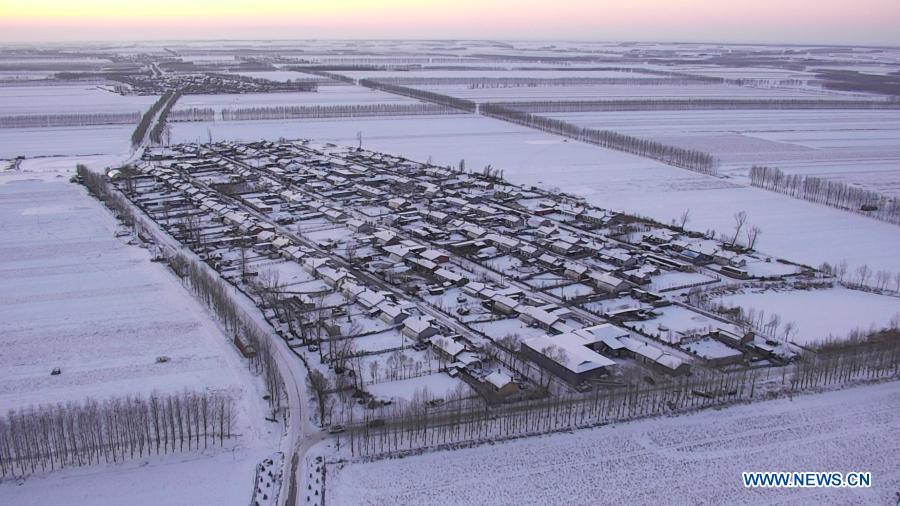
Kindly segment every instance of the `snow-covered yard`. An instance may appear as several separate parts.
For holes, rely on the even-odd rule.
[[[458,378],[453,378],[445,373],[440,372],[423,376],[401,380],[376,383],[367,386],[368,391],[373,395],[379,398],[410,401],[421,392],[424,398],[433,398],[446,399],[459,393],[463,396],[469,395],[471,391],[467,385]]]
[[[822,394],[770,401],[671,418],[662,418],[446,452],[433,452],[406,458],[330,466],[326,503],[337,505],[392,504],[440,505],[445,504],[749,504],[772,503],[837,504],[893,504],[900,480],[895,456],[900,449],[900,438],[890,436],[900,431],[900,420],[894,415],[900,408],[900,390],[895,382]],[[872,471],[873,487],[868,489],[798,489],[786,490],[744,489],[741,480],[742,471],[832,471]]]

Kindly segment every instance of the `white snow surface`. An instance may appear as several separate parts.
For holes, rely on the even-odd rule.
[[[158,392],[166,393],[209,389],[229,391],[236,399],[235,437],[222,448],[128,461],[123,464],[73,468],[29,477],[21,483],[0,483],[0,502],[3,506],[73,504],[116,505],[123,504],[150,505],[246,504],[251,495],[255,465],[277,447],[281,426],[264,421],[266,414],[260,382],[248,372],[245,362],[209,314],[161,264],[151,262],[147,250],[125,244],[126,239],[113,237],[118,227],[111,214],[80,187],[67,182],[76,162],[73,158],[27,160],[21,172],[0,174],[0,411],[37,404],[76,401]],[[62,375],[50,376],[51,368],[60,366]],[[169,356],[169,363],[156,364],[158,356]]]
[[[837,338],[844,338],[852,331],[858,329],[868,331],[872,327],[878,329],[888,326],[892,318],[900,318],[900,297],[877,294],[841,288],[827,290],[750,292],[723,297],[720,302],[730,306],[740,306],[745,310],[754,309],[781,316],[782,324],[793,321],[797,324],[797,334],[790,340],[801,345],[812,344],[823,341],[830,336]]]
[[[900,391],[896,382],[719,409],[673,418],[661,418],[452,451],[438,451],[404,458],[329,466],[326,504],[339,505],[412,504],[420,505],[641,504],[743,504],[776,503],[829,504],[892,504],[900,483],[900,470],[896,465],[896,455],[900,448],[900,438],[889,436],[900,431],[900,420],[895,415],[900,406]],[[845,472],[861,470],[873,472],[873,486],[868,489],[744,489],[741,480],[742,471],[833,471]]]

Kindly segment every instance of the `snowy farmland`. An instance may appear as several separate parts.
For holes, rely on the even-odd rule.
[[[723,98],[803,98],[807,99],[822,98],[833,95],[812,89],[782,90],[742,87],[720,84],[651,85],[647,86],[638,86],[614,84],[595,86],[550,86],[524,87],[473,88],[463,85],[445,85],[415,86],[421,89],[479,102],[533,101],[590,100],[613,99],[632,99]]]
[[[801,345],[810,345],[822,342],[830,337],[843,338],[855,330],[869,331],[871,328],[880,329],[888,326],[892,319],[900,319],[900,297],[876,294],[840,288],[825,290],[795,291],[776,291],[750,292],[732,295],[721,298],[721,302],[727,306],[739,306],[747,310],[753,309],[780,316],[783,322],[794,322],[797,326],[796,334],[791,341]]]
[[[266,410],[258,380],[249,373],[242,358],[208,313],[161,264],[151,262],[148,251],[125,243],[129,238],[116,238],[117,224],[108,211],[80,187],[67,182],[75,160],[64,166],[51,158],[45,163],[29,162],[22,173],[0,175],[0,206],[2,246],[0,272],[0,405],[5,410],[33,405],[135,395],[209,389],[233,394],[238,408],[233,444],[207,452],[136,460],[125,464],[73,469],[27,478],[20,486],[13,482],[0,484],[0,504],[47,505],[69,502],[78,498],[97,504],[195,504],[209,500],[216,504],[244,504],[250,496],[253,470],[257,462],[276,447],[281,427],[264,421]],[[180,482],[188,492],[173,497],[170,492]],[[61,375],[51,376],[51,369],[59,367]]]
[[[144,111],[156,100],[154,96],[122,96],[103,88],[101,83],[68,83],[49,85],[22,85],[0,86],[0,116],[81,113],[110,113]]]
[[[130,148],[130,137],[134,129],[134,125],[101,125],[86,127],[43,128],[15,129],[0,129],[0,159],[21,156],[30,157],[69,156],[67,155],[82,156],[104,154],[119,154],[124,156]],[[48,138],[58,139],[56,142],[48,142]]]
[[[547,114],[552,117],[585,127],[610,129],[684,148],[701,150],[719,158],[723,165],[722,172],[734,175],[745,174],[751,165],[760,164],[778,167],[790,173],[823,177],[858,184],[873,190],[892,195],[900,194],[900,110],[723,110],[719,111],[648,111]]]
[[[178,100],[177,109],[195,108],[212,108],[218,112],[225,108],[285,106],[359,104],[414,103],[413,100],[382,92],[374,91],[366,88],[351,86],[325,86],[314,92],[288,93],[260,93],[217,95],[187,95]],[[298,72],[297,76],[301,77],[305,75]]]
[[[21,85],[0,87],[0,116],[19,116],[83,114],[143,113],[156,98],[151,96],[122,96],[102,88],[100,84],[79,83],[56,85]],[[130,147],[130,137],[135,125],[128,124],[87,126],[28,128],[0,128],[0,159],[19,156],[36,157],[71,155],[117,154],[125,155]]]
[[[900,439],[892,437],[900,428],[895,412],[900,408],[900,393],[893,382],[817,395],[777,400],[670,418],[659,418],[569,433],[374,462],[330,465],[326,503],[339,505],[386,504],[565,504],[751,504],[779,502],[821,504],[884,504],[893,502],[900,480],[894,456],[900,449]],[[834,470],[843,472],[865,470],[874,473],[871,489],[839,489],[749,490],[742,487],[741,472],[760,470]]]
[[[242,375],[233,369],[241,367],[229,342],[208,316],[162,265],[151,263],[148,251],[125,244],[126,239],[114,237],[116,224],[108,212],[64,179],[46,181],[19,179],[2,184],[4,226],[2,310],[4,377],[2,381],[2,398],[6,407],[126,393],[174,392],[197,385],[219,389],[241,388]],[[50,378],[49,369],[60,366],[64,375]],[[170,362],[161,365],[155,362],[158,356],[169,356]]]

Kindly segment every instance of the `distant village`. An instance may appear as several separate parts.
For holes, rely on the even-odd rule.
[[[142,161],[107,173],[115,185],[157,224],[257,303],[277,331],[302,360],[323,374],[321,422],[339,423],[360,416],[359,410],[382,408],[395,402],[422,402],[435,407],[454,398],[479,397],[490,405],[609,388],[637,382],[656,384],[701,370],[729,372],[787,364],[796,353],[790,343],[691,304],[692,289],[746,281],[811,282],[821,275],[816,271],[670,225],[593,207],[576,197],[510,184],[490,167],[476,174],[461,167],[441,167],[353,147],[305,141],[266,142],[191,144],[146,149]],[[246,355],[255,353],[252,344],[236,334],[234,344]],[[324,402],[327,395],[343,401]]]

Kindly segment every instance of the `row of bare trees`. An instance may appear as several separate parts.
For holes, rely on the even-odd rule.
[[[234,300],[235,294],[220,277],[212,274],[207,266],[190,258],[182,253],[163,253],[169,264],[191,290],[196,298],[209,307],[228,330],[243,340],[252,351],[248,354],[248,365],[253,372],[263,378],[269,405],[274,417],[279,413],[286,398],[286,391],[283,379],[277,363],[271,339]]]
[[[256,120],[306,119],[329,118],[428,115],[459,114],[460,110],[437,104],[423,103],[413,104],[365,104],[341,105],[286,106],[251,107],[234,109],[222,109],[221,116],[223,121]]]
[[[277,415],[281,410],[286,394],[283,378],[278,367],[271,339],[260,327],[235,301],[235,294],[220,277],[212,274],[207,266],[189,257],[185,253],[163,250],[159,253],[164,257],[171,268],[193,292],[197,299],[210,308],[226,329],[247,343],[252,351],[248,356],[249,366],[253,372],[262,376],[273,415]],[[89,192],[108,206],[124,224],[133,228],[136,233],[150,235],[141,217],[136,215],[126,197],[112,186],[103,175],[92,172],[87,167],[79,164],[76,170]],[[182,224],[169,224],[170,228]]]
[[[723,374],[717,371],[696,370],[691,376],[676,378],[663,385],[651,385],[635,382],[621,388],[599,389],[587,394],[571,394],[491,407],[479,399],[457,399],[447,403],[440,410],[430,409],[423,403],[410,403],[379,419],[366,418],[348,423],[348,438],[354,456],[373,456],[414,451],[423,447],[494,440],[622,421],[641,417],[662,415],[763,398],[775,394],[791,395],[799,392],[860,381],[896,378],[900,372],[900,341],[894,336],[831,351],[805,354],[799,362],[778,370],[747,370]],[[772,375],[781,376],[781,386],[773,385]]]
[[[33,128],[56,127],[67,127],[109,125],[136,124],[140,120],[141,114],[137,112],[121,113],[79,113],[35,115],[0,116],[0,128]]]
[[[175,104],[182,95],[182,90],[177,90],[172,94],[164,105],[159,115],[158,120],[150,132],[150,138],[153,143],[158,144],[162,142],[164,132],[168,137],[167,120],[170,112]]]
[[[707,81],[690,78],[661,78],[653,77],[649,78],[631,77],[560,77],[550,78],[528,77],[393,77],[391,78],[378,78],[379,82],[385,84],[409,86],[426,86],[459,85],[466,86],[470,89],[483,89],[529,87],[599,86],[608,85],[651,86],[669,85],[674,86],[694,84],[707,84]]]
[[[131,137],[132,146],[136,146],[140,145],[151,126],[154,119],[163,106],[169,101],[174,94],[174,90],[168,90],[160,96],[142,116]]]
[[[889,197],[880,193],[842,182],[823,178],[796,174],[787,174],[778,168],[763,166],[752,166],[749,175],[753,186],[785,194],[797,198],[863,214],[889,223],[900,224],[900,199]]]
[[[702,98],[670,99],[651,98],[643,99],[587,100],[557,101],[553,100],[520,102],[495,102],[491,104],[516,110],[521,112],[538,113],[643,111],[718,110],[797,110],[810,109],[817,110],[848,109],[900,109],[900,103],[884,101],[801,99],[747,99],[725,98]]]
[[[409,97],[462,110],[468,112],[476,112],[478,106],[475,102],[446,95],[412,88],[404,86],[396,85],[370,79],[360,79],[359,85],[369,88]]]
[[[214,121],[216,114],[214,109],[210,108],[201,108],[193,107],[183,109],[173,110],[169,115],[168,119],[173,122],[193,122]]]
[[[885,269],[874,270],[864,263],[855,268],[851,268],[846,260],[842,261],[834,264],[826,262],[820,265],[819,270],[838,279],[843,284],[851,288],[876,290],[880,293],[888,289],[900,295],[900,272],[892,273]]]
[[[83,402],[71,402],[10,410],[5,419],[0,418],[0,478],[15,477],[68,467],[95,465],[104,462],[117,462],[147,456],[205,449],[212,445],[224,445],[224,440],[231,437],[235,414],[233,399],[225,393],[186,391],[180,394],[116,397],[100,402],[90,399]]]
[[[329,70],[352,70],[350,69],[337,69],[319,68],[297,67],[287,67],[286,70],[291,70],[321,77],[348,84],[355,85],[357,80],[354,78],[328,71]]]
[[[774,312],[768,313],[763,309],[758,310],[752,307],[746,307],[724,304],[719,297],[711,297],[710,293],[696,286],[688,292],[687,301],[692,306],[719,314],[735,322],[746,331],[755,331],[765,336],[781,339],[786,342],[791,340],[799,330],[797,324],[792,321],[783,321],[782,316]]]
[[[657,160],[671,165],[706,174],[714,175],[717,171],[718,162],[712,155],[696,150],[682,148],[607,130],[599,130],[583,127],[557,119],[539,116],[494,104],[481,104],[480,109],[482,114],[550,133],[575,139],[584,142]]]

